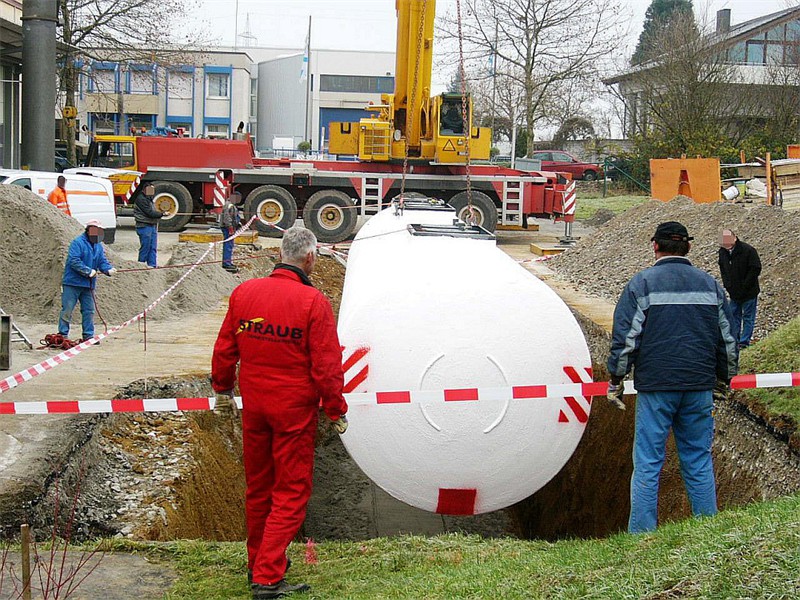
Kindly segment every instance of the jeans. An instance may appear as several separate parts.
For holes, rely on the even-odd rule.
[[[78,301],[80,300],[82,320],[82,338],[89,338],[94,336],[94,328],[93,315],[95,311],[94,299],[90,288],[70,285],[62,285],[62,309],[59,317],[58,332],[65,337],[69,335],[71,316]]]
[[[223,266],[229,266],[233,265],[232,260],[234,245],[234,241],[232,239],[223,243],[222,262]],[[235,231],[235,229],[231,227],[221,227],[223,239],[230,237]]]
[[[711,450],[714,432],[712,391],[686,391],[640,392],[637,401],[633,462],[634,468],[631,483],[631,508],[628,532],[637,533],[655,530],[657,526],[657,506],[660,473],[665,459],[666,442],[671,427],[675,438],[682,475],[692,509],[693,515],[714,515],[717,511],[715,482]]]
[[[140,247],[138,257],[138,262],[145,262],[149,267],[157,267],[157,229],[155,225],[136,226],[136,232],[140,241]]]
[[[749,346],[754,329],[757,307],[757,297],[740,303],[733,300],[729,301],[733,317],[732,328],[732,332],[738,344],[742,346]]]

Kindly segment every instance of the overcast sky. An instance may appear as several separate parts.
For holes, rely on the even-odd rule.
[[[395,0],[198,0],[202,7],[201,13],[222,45],[233,45],[237,7],[238,17],[239,45],[243,42],[241,35],[247,31],[247,20],[249,15],[250,32],[261,46],[302,47],[306,34],[309,14],[312,16],[312,48],[394,51],[395,47]],[[790,4],[798,4],[789,0],[693,0],[699,20],[709,19],[713,23],[717,9],[732,8],[732,23],[736,24],[752,18],[780,10]],[[619,20],[629,24],[629,55],[632,51],[641,30],[649,0],[620,0],[624,12]],[[437,15],[454,9],[456,0],[437,0]]]

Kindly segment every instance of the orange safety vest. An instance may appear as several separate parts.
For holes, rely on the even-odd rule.
[[[57,187],[48,195],[48,202],[54,205],[68,216],[72,216],[71,215],[67,199],[66,191],[59,187]]]

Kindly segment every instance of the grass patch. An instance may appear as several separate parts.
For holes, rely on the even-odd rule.
[[[601,208],[609,209],[616,214],[621,214],[631,208],[649,201],[648,196],[634,195],[626,195],[591,198],[587,198],[579,194],[576,211],[576,219],[580,221],[589,219]]]
[[[294,563],[289,581],[306,581],[313,591],[302,598],[374,599],[387,598],[437,599],[464,598],[733,598],[785,598],[800,595],[800,495],[720,513],[717,517],[669,524],[652,534],[634,536],[622,534],[603,540],[579,540],[551,543],[452,535],[431,538],[415,537],[385,538],[353,543],[333,542],[318,544],[319,565],[304,563],[304,546],[295,544],[289,550]],[[242,543],[179,542],[159,545],[122,543],[111,544],[119,550],[147,552],[171,563],[181,576],[177,586],[164,597],[171,599],[249,599],[245,573],[245,549]]]
[[[741,352],[739,372],[743,374],[766,373],[800,372],[800,316],[776,330],[763,340]],[[796,388],[772,388],[770,389],[746,390],[742,392],[747,398],[762,404],[769,414],[776,417],[789,416],[795,424],[800,423],[800,390]]]

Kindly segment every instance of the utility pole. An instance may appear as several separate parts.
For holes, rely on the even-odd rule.
[[[233,47],[235,52],[238,47],[238,28],[239,0],[235,0],[235,21],[234,42]]]
[[[22,138],[21,161],[22,168],[34,170],[53,171],[55,156],[56,52],[57,0],[26,0],[23,5],[22,26],[23,31],[22,66],[23,83],[22,88]]]

